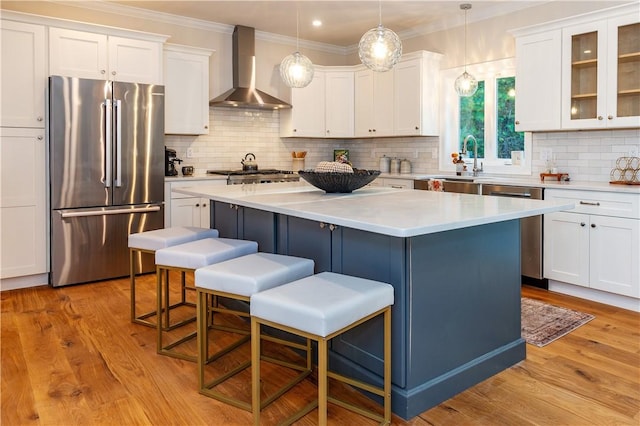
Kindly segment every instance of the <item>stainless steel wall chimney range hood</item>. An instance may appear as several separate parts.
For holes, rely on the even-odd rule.
[[[233,88],[213,99],[208,103],[212,106],[226,106],[247,107],[267,109],[276,109],[291,108],[290,104],[259,90],[255,86],[255,28],[237,25],[234,29],[233,36],[233,46],[232,57],[233,67],[232,71],[233,75]]]

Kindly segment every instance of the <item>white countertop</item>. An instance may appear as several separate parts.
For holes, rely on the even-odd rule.
[[[227,180],[227,175],[215,175],[197,174],[199,175],[185,176],[181,175],[171,176],[173,177],[165,176],[165,182],[182,182],[195,181],[218,180]]]
[[[222,186],[204,185],[175,189],[178,192],[257,209],[398,237],[408,237],[533,216],[573,208],[573,203],[559,204],[549,201],[412,190],[404,190],[376,187],[366,187],[349,194],[328,194],[302,181],[294,183],[282,183]]]

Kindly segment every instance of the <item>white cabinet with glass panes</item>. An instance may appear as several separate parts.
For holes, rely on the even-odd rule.
[[[637,14],[628,15],[570,26],[563,29],[562,88],[562,128],[568,129],[640,127],[640,20]]]

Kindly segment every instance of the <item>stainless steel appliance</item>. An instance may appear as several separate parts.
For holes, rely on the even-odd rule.
[[[521,273],[523,277],[523,282],[543,288],[548,288],[548,280],[543,277],[543,217],[540,215],[522,219],[520,220],[521,232]],[[543,199],[543,188],[535,187],[488,184],[482,184],[482,194],[495,196],[525,198],[532,199]]]
[[[49,103],[51,239],[51,265],[50,282],[54,287],[129,275],[128,234],[163,227],[164,173],[164,86],[51,76],[49,80]],[[153,257],[147,255],[135,259],[142,271],[153,271]]]
[[[291,171],[286,171],[274,169],[264,169],[259,171],[257,170],[208,170],[206,174],[227,175],[227,185],[238,184],[245,184],[266,183],[299,181],[299,175]]]
[[[177,158],[176,151],[172,149],[165,148],[165,176],[177,176],[178,174],[175,164],[176,162],[179,164],[183,161]]]

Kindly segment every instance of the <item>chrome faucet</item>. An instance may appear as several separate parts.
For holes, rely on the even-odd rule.
[[[477,167],[478,145],[476,138],[470,134],[465,137],[463,141],[463,145],[462,154],[467,154],[467,143],[469,139],[472,139],[474,143],[474,151],[473,172],[473,176],[478,176],[479,173],[483,171],[483,163],[481,162],[480,168]]]

